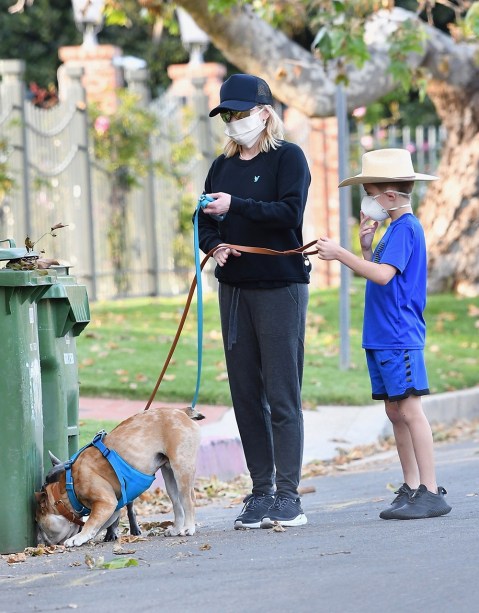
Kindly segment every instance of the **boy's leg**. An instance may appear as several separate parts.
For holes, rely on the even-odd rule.
[[[428,421],[422,410],[421,398],[413,395],[398,401],[399,413],[407,426],[409,430],[419,472],[421,483],[404,505],[389,512],[387,519],[406,520],[440,517],[449,513],[451,509],[445,499],[446,490],[442,487],[437,487],[435,474],[432,432]]]
[[[388,417],[392,424],[395,441],[400,462],[403,474],[403,480],[412,490],[416,489],[420,483],[419,473],[413,444],[408,426],[403,419],[400,413],[398,402],[394,401],[385,400],[385,410]]]
[[[419,474],[420,483],[426,486],[429,491],[433,493],[437,493],[437,487],[434,461],[433,440],[431,428],[427,419],[422,409],[421,397],[412,395],[407,398],[398,401],[398,412],[409,433]]]

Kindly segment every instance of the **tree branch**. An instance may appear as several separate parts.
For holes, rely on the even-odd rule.
[[[332,116],[335,112],[335,75],[333,71],[326,73],[321,62],[305,49],[255,15],[249,6],[237,7],[226,13],[214,14],[208,11],[207,0],[176,0],[177,4],[187,10],[197,23],[209,36],[212,42],[239,70],[256,74],[268,82],[276,98],[289,106],[295,107],[309,116]],[[385,11],[375,14],[368,29],[372,42],[370,46],[370,59],[361,69],[349,68],[348,73],[350,81],[347,89],[348,109],[366,105],[393,90],[396,85],[389,73],[388,43],[385,34],[390,33],[405,19],[415,20],[427,33],[427,39],[422,54],[411,54],[407,60],[411,70],[421,67],[428,69],[433,77],[461,87],[472,87],[479,82],[479,71],[473,60],[478,46],[463,43],[459,44],[445,34],[419,20],[414,13],[396,7],[392,12]]]

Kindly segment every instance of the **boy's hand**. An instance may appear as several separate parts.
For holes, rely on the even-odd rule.
[[[318,251],[318,257],[323,260],[331,260],[338,259],[338,257],[340,246],[336,243],[327,237],[322,237],[316,242],[316,247]]]
[[[373,241],[375,233],[379,225],[379,222],[375,221],[371,224],[367,223],[372,221],[370,217],[366,215],[361,211],[360,213],[360,217],[359,236],[361,249],[364,251],[370,251]]]

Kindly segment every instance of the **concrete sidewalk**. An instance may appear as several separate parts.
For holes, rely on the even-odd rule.
[[[384,412],[383,403],[377,402],[368,406],[319,406],[314,410],[304,411],[305,437],[304,464],[314,460],[328,460],[338,454],[338,448],[349,449],[355,446],[375,443],[380,437],[392,434],[391,425]],[[206,415],[206,419],[198,422],[201,427],[202,438],[197,467],[197,476],[208,477],[215,476],[223,480],[229,480],[239,474],[247,472],[242,446],[232,408],[224,406],[197,405],[197,409]],[[479,417],[479,387],[465,390],[423,397],[423,406],[430,423],[441,423],[448,424],[460,419],[473,419]],[[146,402],[95,398],[80,398],[80,419],[110,420],[119,422],[133,414],[144,410]],[[156,402],[152,405],[183,408],[185,404]],[[162,486],[161,479],[151,487]]]

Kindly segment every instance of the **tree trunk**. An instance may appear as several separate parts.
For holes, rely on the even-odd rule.
[[[467,296],[479,296],[479,83],[467,89],[454,87],[442,81],[429,81],[428,92],[447,131],[447,136],[437,174],[441,180],[430,184],[425,198],[420,208],[419,217],[423,225],[428,243],[429,265],[429,292],[454,291]]]

